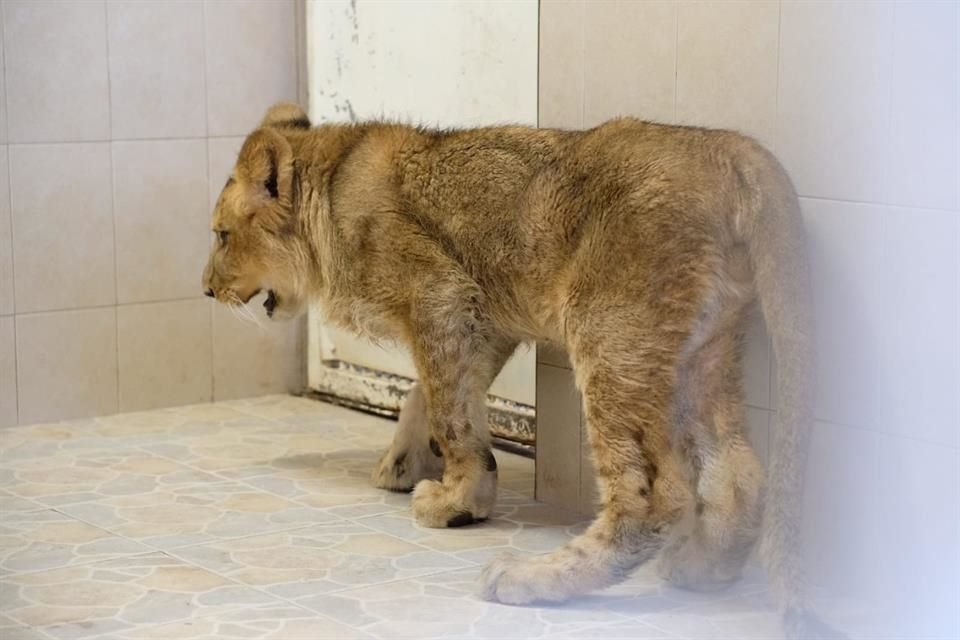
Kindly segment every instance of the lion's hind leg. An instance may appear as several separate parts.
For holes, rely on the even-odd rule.
[[[762,518],[763,470],[744,434],[744,414],[739,365],[740,338],[730,330],[715,335],[688,357],[679,370],[675,416],[675,435],[687,459],[691,474],[696,499],[660,556],[659,569],[661,576],[675,586],[697,590],[721,589],[739,578],[758,537]]]
[[[583,354],[572,354],[584,399],[585,412],[601,496],[601,513],[584,533],[548,555],[526,559],[501,558],[488,565],[481,578],[481,594],[488,599],[511,604],[523,604],[540,601],[559,602],[624,580],[634,568],[656,555],[691,495],[680,461],[674,453],[668,431],[673,385],[672,368],[676,351],[668,346],[672,338],[655,331],[626,335],[622,327],[616,332],[601,329],[584,341],[628,339],[632,350],[626,352],[617,344],[609,344],[609,349],[588,347]],[[611,358],[595,357],[596,351],[611,354]]]

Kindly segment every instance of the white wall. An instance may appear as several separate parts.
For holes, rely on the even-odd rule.
[[[209,250],[211,209],[243,141],[272,102],[297,99],[296,4],[294,0],[200,1],[86,0],[1,0],[0,5],[0,307],[0,427],[296,390],[303,388],[303,323],[272,324],[263,331],[202,296],[200,278]]]
[[[960,235],[960,87],[958,6],[956,2],[898,1],[635,1],[544,0],[541,9],[541,126],[584,127],[621,114],[666,121],[737,129],[760,139],[781,158],[799,190],[812,253],[820,362],[817,420],[809,471],[807,528],[813,577],[819,582],[885,603],[885,612],[908,623],[908,637],[960,637]],[[768,446],[770,417],[777,404],[769,345],[760,322],[752,324],[745,375],[750,429],[761,452]]]
[[[315,123],[383,118],[444,127],[471,126],[504,123],[537,124],[537,1],[529,0],[505,2],[474,0],[430,0],[397,2],[393,0],[317,1],[307,4],[309,86],[311,118]],[[401,349],[377,347],[330,326],[325,333],[339,359],[412,377],[416,375],[408,354]],[[494,384],[492,393],[532,405],[534,401],[533,351],[522,347]]]

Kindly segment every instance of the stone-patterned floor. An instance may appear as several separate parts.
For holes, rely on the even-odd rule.
[[[549,551],[584,527],[576,516],[532,501],[533,466],[530,460],[498,451],[502,488],[495,517],[483,525],[455,530],[426,530],[412,523],[408,495],[377,491],[368,481],[371,469],[392,436],[393,422],[303,398],[272,397],[10,429],[0,434],[0,639],[80,638],[157,640],[169,638],[310,640],[360,638],[633,638],[778,639],[777,621],[763,595],[763,582],[749,578],[720,595],[698,595],[666,588],[645,568],[625,584],[561,607],[514,608],[482,602],[473,593],[482,564],[504,549],[525,554]]]

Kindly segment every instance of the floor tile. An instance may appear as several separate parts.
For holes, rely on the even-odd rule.
[[[762,594],[735,597],[731,598],[721,594],[713,594],[701,604],[648,613],[641,617],[641,621],[670,635],[691,640],[717,640],[723,638],[735,638],[739,640],[774,640],[782,637],[780,616]]]
[[[93,638],[100,640],[225,639],[323,640],[337,638],[506,638],[627,638],[645,640],[713,638],[780,639],[779,622],[766,599],[764,578],[755,570],[722,594],[699,594],[671,588],[660,580],[651,562],[621,584],[561,606],[511,607],[481,601],[475,593],[482,564],[505,552],[521,556],[550,552],[587,528],[582,515],[533,501],[533,460],[496,451],[502,481],[494,514],[483,524],[453,529],[426,529],[415,524],[408,495],[374,489],[370,473],[394,434],[395,422],[302,398],[274,396],[0,430],[0,638],[14,640]],[[868,631],[851,637],[896,638],[861,625],[872,618],[837,604],[830,618]]]
[[[410,507],[394,513],[364,518],[357,520],[365,525],[403,539],[413,541],[423,546],[453,554],[472,563],[483,563],[506,551],[524,553],[544,553],[552,550],[569,540],[586,525],[581,515],[537,502],[520,494],[501,490],[493,515],[489,520],[478,525],[452,529],[432,529],[416,525]]]
[[[169,624],[134,628],[123,632],[111,634],[103,640],[247,640],[254,638],[261,640],[372,640],[372,636],[308,610],[290,604],[278,604],[239,610],[233,610],[203,617]]]
[[[380,638],[484,638],[511,639],[547,637],[614,621],[626,621],[625,617],[611,609],[619,600],[594,595],[561,607],[513,607],[481,601],[475,594],[480,568],[476,567],[308,598],[301,601],[303,605]]]
[[[203,470],[219,472],[236,479],[270,473],[279,470],[309,468],[329,454],[336,454],[343,458],[342,452],[354,451],[356,460],[347,460],[346,464],[361,469],[368,476],[378,454],[374,442],[384,441],[384,448],[389,440],[389,433],[383,425],[378,426],[382,436],[371,441],[369,431],[358,425],[348,425],[342,420],[331,419],[322,415],[311,414],[302,421],[285,422],[266,419],[241,413],[237,413],[222,420],[188,421],[189,431],[179,427],[176,434],[145,445],[146,449]]]
[[[34,511],[44,508],[43,506],[35,502],[16,496],[4,491],[0,491],[0,513],[7,514],[15,512]]]
[[[61,452],[52,455],[28,458],[8,463],[13,475],[5,487],[9,492],[53,507],[107,499],[111,497],[148,494],[163,489],[222,481],[215,476],[135,448],[105,448],[91,449],[81,452]]]
[[[163,554],[156,552],[131,557],[60,569],[8,576],[0,580],[4,596],[0,602],[0,613],[17,623],[60,639],[88,638],[129,631],[144,626],[187,620],[217,613],[276,603],[269,596]]]
[[[178,557],[242,583],[260,588],[285,599],[296,599],[353,587],[380,583],[464,567],[469,563],[453,557],[354,523],[335,523],[231,541],[191,547],[177,551]]]
[[[0,615],[0,636],[5,640],[49,640],[49,636],[40,631],[20,624],[5,616]]]
[[[63,506],[61,511],[78,519],[160,549],[166,549],[227,539],[333,521],[338,518],[321,510],[301,505],[271,494],[257,491],[245,485],[226,481],[212,483],[202,481],[178,486],[161,486],[149,493],[113,497],[97,501]]]
[[[220,470],[221,475],[239,480],[265,491],[317,508],[327,509],[332,513],[342,517],[355,518],[397,511],[409,506],[410,494],[383,491],[374,487],[370,480],[370,473],[379,458],[380,452],[367,449],[348,449],[343,451],[319,452],[304,452],[262,461],[250,461],[249,466],[234,469]]]
[[[612,640],[616,639],[631,640],[674,640],[679,637],[662,630],[636,621],[631,620],[624,622],[618,622],[589,627],[556,635],[557,639],[572,640]]]
[[[0,576],[65,567],[128,555],[145,553],[151,549],[136,542],[116,536],[102,529],[74,519],[52,510],[21,510],[4,511],[0,527]],[[23,502],[8,498],[3,504],[24,507]]]
[[[813,609],[827,622],[835,628],[842,630],[850,640],[910,640],[921,637],[931,637],[928,633],[919,632],[915,629],[908,629],[904,627],[903,611],[898,607],[882,608],[862,600],[826,594],[815,590],[811,601]],[[950,637],[948,632],[940,637]]]
[[[353,421],[362,422],[366,415],[333,405],[319,402],[311,399],[286,395],[267,396],[229,401],[217,404],[238,410],[259,417],[269,419],[277,419],[308,415],[315,415],[319,414],[337,416]]]
[[[225,408],[206,404],[206,408],[190,407],[124,414],[64,422],[38,424],[0,431],[0,454],[3,460],[3,467],[20,460],[41,458],[62,453],[83,453],[91,449],[128,449],[147,444],[155,444],[200,432],[213,431],[229,421],[251,421],[250,416]]]
[[[494,451],[498,464],[498,479],[500,488],[520,493],[530,498],[534,496],[535,485],[534,480],[535,470],[533,458],[529,458],[499,451]]]

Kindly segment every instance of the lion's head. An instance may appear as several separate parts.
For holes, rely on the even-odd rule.
[[[239,306],[247,303],[261,291],[268,294],[263,304],[269,317],[281,316],[292,317],[301,311],[306,301],[306,286],[311,268],[308,249],[300,232],[295,210],[293,153],[290,144],[280,131],[284,127],[309,127],[306,116],[296,105],[278,105],[270,109],[261,126],[247,137],[238,156],[237,162],[218,199],[212,217],[212,230],[215,236],[209,259],[203,274],[203,287],[206,294],[225,304]]]

